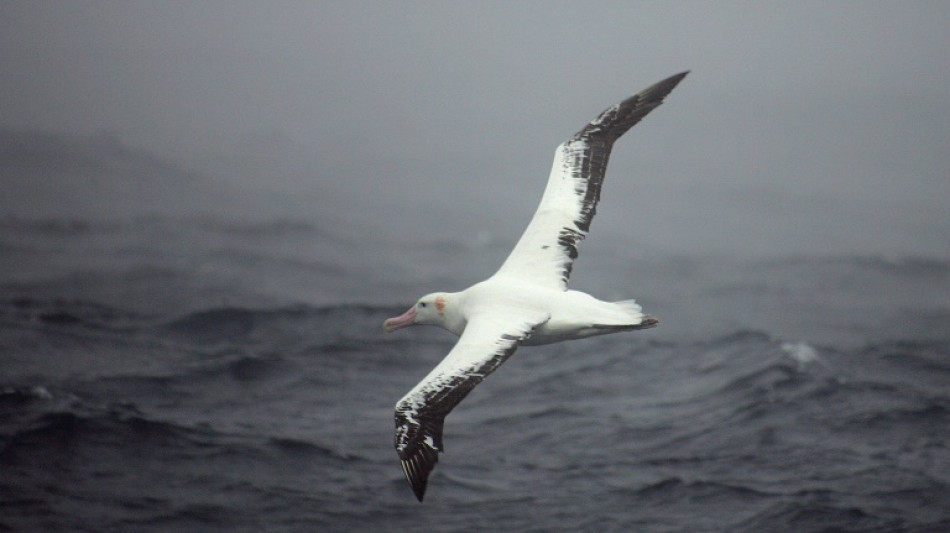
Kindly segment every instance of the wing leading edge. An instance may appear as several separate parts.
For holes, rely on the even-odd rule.
[[[530,316],[492,311],[491,316],[485,315],[471,319],[456,345],[439,365],[395,405],[395,446],[408,481],[419,502],[423,500],[429,475],[438,461],[438,454],[443,451],[442,433],[445,416],[489,374],[499,366],[514,352],[521,341],[529,337],[533,329],[547,320],[547,315]]]

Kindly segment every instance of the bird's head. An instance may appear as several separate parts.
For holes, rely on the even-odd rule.
[[[415,305],[401,315],[384,321],[383,328],[388,333],[406,327],[416,325],[433,325],[446,327],[447,313],[453,312],[451,295],[445,293],[432,293],[420,298]]]

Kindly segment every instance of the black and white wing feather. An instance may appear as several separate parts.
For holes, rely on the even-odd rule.
[[[445,416],[477,385],[508,358],[536,327],[547,320],[547,315],[493,310],[472,318],[455,346],[437,367],[397,403],[395,409],[395,446],[407,479],[418,500],[422,501],[425,493],[428,477],[438,460],[438,454],[443,451],[443,425]]]
[[[521,238],[496,275],[510,283],[500,285],[515,288],[533,284],[565,291],[580,241],[587,235],[598,203],[610,152],[615,141],[661,103],[685,76],[685,72],[662,81],[606,110],[557,149],[551,174],[537,211]],[[468,323],[457,344],[434,370],[398,402],[395,408],[395,446],[407,479],[416,497],[422,502],[429,476],[443,450],[443,426],[446,415],[489,374],[502,364],[533,331],[550,319],[550,311],[529,310],[520,302],[517,307],[498,304],[499,298],[494,298],[480,309],[467,310]]]
[[[663,100],[689,72],[684,72],[666,79],[607,109],[570,139],[557,148],[551,173],[539,207],[521,238],[499,271],[500,275],[513,276],[550,287],[566,288],[573,262],[578,253],[578,244],[587,234],[600,197],[601,188],[613,143],[646,115],[661,104]]]

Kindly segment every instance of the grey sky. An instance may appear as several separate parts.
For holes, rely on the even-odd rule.
[[[520,233],[539,198],[555,146],[607,106],[668,75],[688,69],[693,71],[662,107],[617,144],[594,231],[656,247],[950,255],[950,31],[949,2],[154,2],[150,1],[56,2],[7,0],[0,7],[0,127],[86,134],[117,132],[126,143],[181,161],[207,173],[305,197],[314,212],[365,213],[366,225],[408,235],[441,235],[461,226],[504,236]]]

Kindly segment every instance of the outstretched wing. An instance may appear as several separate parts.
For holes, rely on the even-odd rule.
[[[444,418],[467,394],[511,355],[522,340],[528,338],[533,330],[548,319],[547,315],[506,312],[493,309],[490,315],[486,313],[471,318],[465,330],[454,347],[438,366],[395,405],[395,446],[407,479],[420,503],[425,493],[428,477],[438,460],[438,454],[444,450],[442,438]]]
[[[539,207],[524,233],[497,274],[516,276],[530,282],[566,289],[573,262],[578,253],[578,244],[587,234],[600,197],[601,188],[613,143],[651,111],[660,105],[663,100],[689,72],[684,72],[666,79],[607,109],[570,139],[557,148],[551,173]]]

